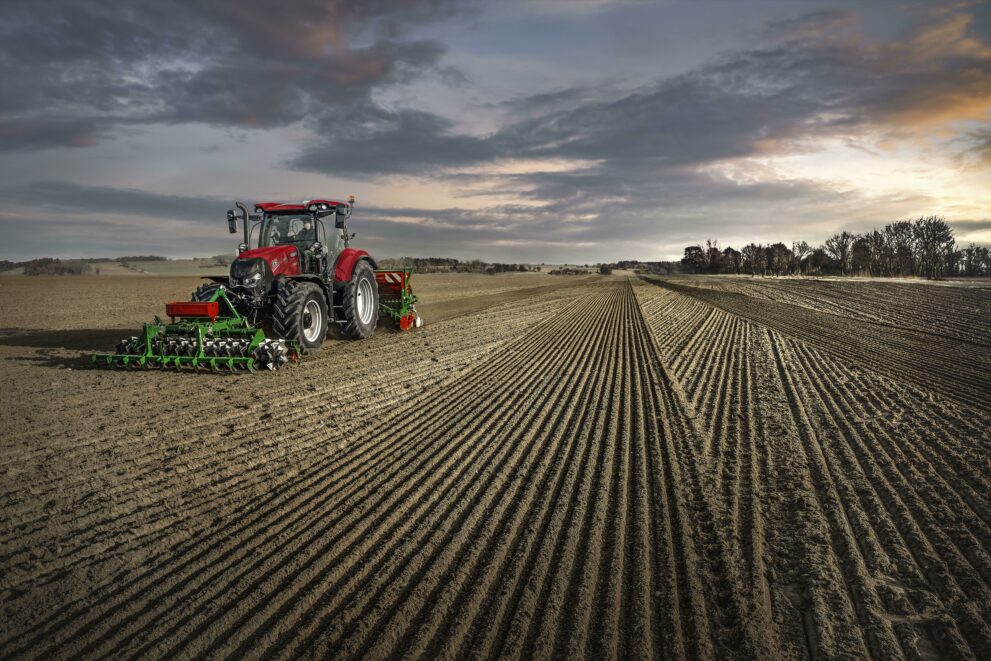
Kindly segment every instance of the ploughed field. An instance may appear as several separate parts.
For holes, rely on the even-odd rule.
[[[191,290],[196,280],[179,278],[3,279],[0,287],[0,657],[264,656],[405,657],[764,657],[991,658],[991,290],[912,284],[699,278],[647,281],[620,276],[577,279],[533,276],[417,276],[426,327],[406,334],[382,331],[366,342],[333,341],[297,366],[274,373],[225,375],[88,369],[82,353],[112,347],[122,332]]]

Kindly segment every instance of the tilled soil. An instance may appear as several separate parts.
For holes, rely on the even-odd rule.
[[[732,292],[615,277],[518,285],[423,301],[427,327],[411,333],[381,332],[366,342],[334,342],[293,369],[258,376],[90,370],[78,356],[99,337],[12,332],[1,341],[2,411],[0,655],[6,657],[179,656],[490,657],[766,657],[991,658],[991,441],[986,347],[948,334],[890,323],[891,347],[867,320]],[[920,359],[913,341],[937,347]]]

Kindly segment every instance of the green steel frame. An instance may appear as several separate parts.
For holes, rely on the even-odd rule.
[[[223,366],[232,369],[242,366],[251,371],[255,370],[255,358],[251,353],[266,339],[263,330],[252,325],[247,318],[239,314],[228,298],[224,287],[220,287],[207,302],[219,302],[222,312],[214,321],[207,317],[197,317],[181,318],[166,325],[157,315],[152,323],[145,323],[139,340],[144,347],[140,353],[117,354],[102,353],[92,355],[92,361],[98,365],[113,365],[147,367],[189,366],[216,369]],[[242,356],[209,356],[204,351],[207,339],[246,338],[249,342]],[[157,340],[166,337],[177,337],[195,340],[195,353],[191,355],[168,355],[157,353],[154,345]]]

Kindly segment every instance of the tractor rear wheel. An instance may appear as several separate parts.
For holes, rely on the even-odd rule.
[[[217,290],[222,286],[220,283],[208,283],[200,286],[190,295],[190,301],[203,302],[209,301]]]
[[[319,348],[325,340],[329,323],[327,300],[322,290],[315,284],[290,280],[285,280],[280,285],[277,293],[272,323],[275,334],[288,342],[297,343],[303,353]]]
[[[355,265],[349,282],[335,284],[335,294],[343,311],[343,319],[339,320],[342,333],[352,339],[364,339],[370,337],[375,331],[379,315],[379,304],[378,289],[373,269],[367,261],[361,259]]]

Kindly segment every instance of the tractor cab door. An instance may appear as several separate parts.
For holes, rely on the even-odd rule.
[[[336,257],[345,248],[344,233],[345,230],[331,226],[328,230],[329,234],[329,242],[324,244],[327,248],[328,252],[331,257],[331,262],[336,261]]]
[[[317,232],[316,239],[321,245],[326,246],[329,251],[331,247],[328,245],[327,240],[326,231],[323,222],[317,222]]]
[[[317,239],[324,247],[323,256],[324,260],[322,265],[324,269],[332,269],[337,260],[338,256],[345,247],[343,231],[334,227],[325,222],[321,222],[317,224]]]
[[[309,271],[319,275],[323,275],[331,261],[328,257],[329,246],[326,241],[326,233],[323,222],[316,222],[315,227],[315,232],[314,239],[324,247],[323,251],[320,255],[313,254],[313,267]]]

